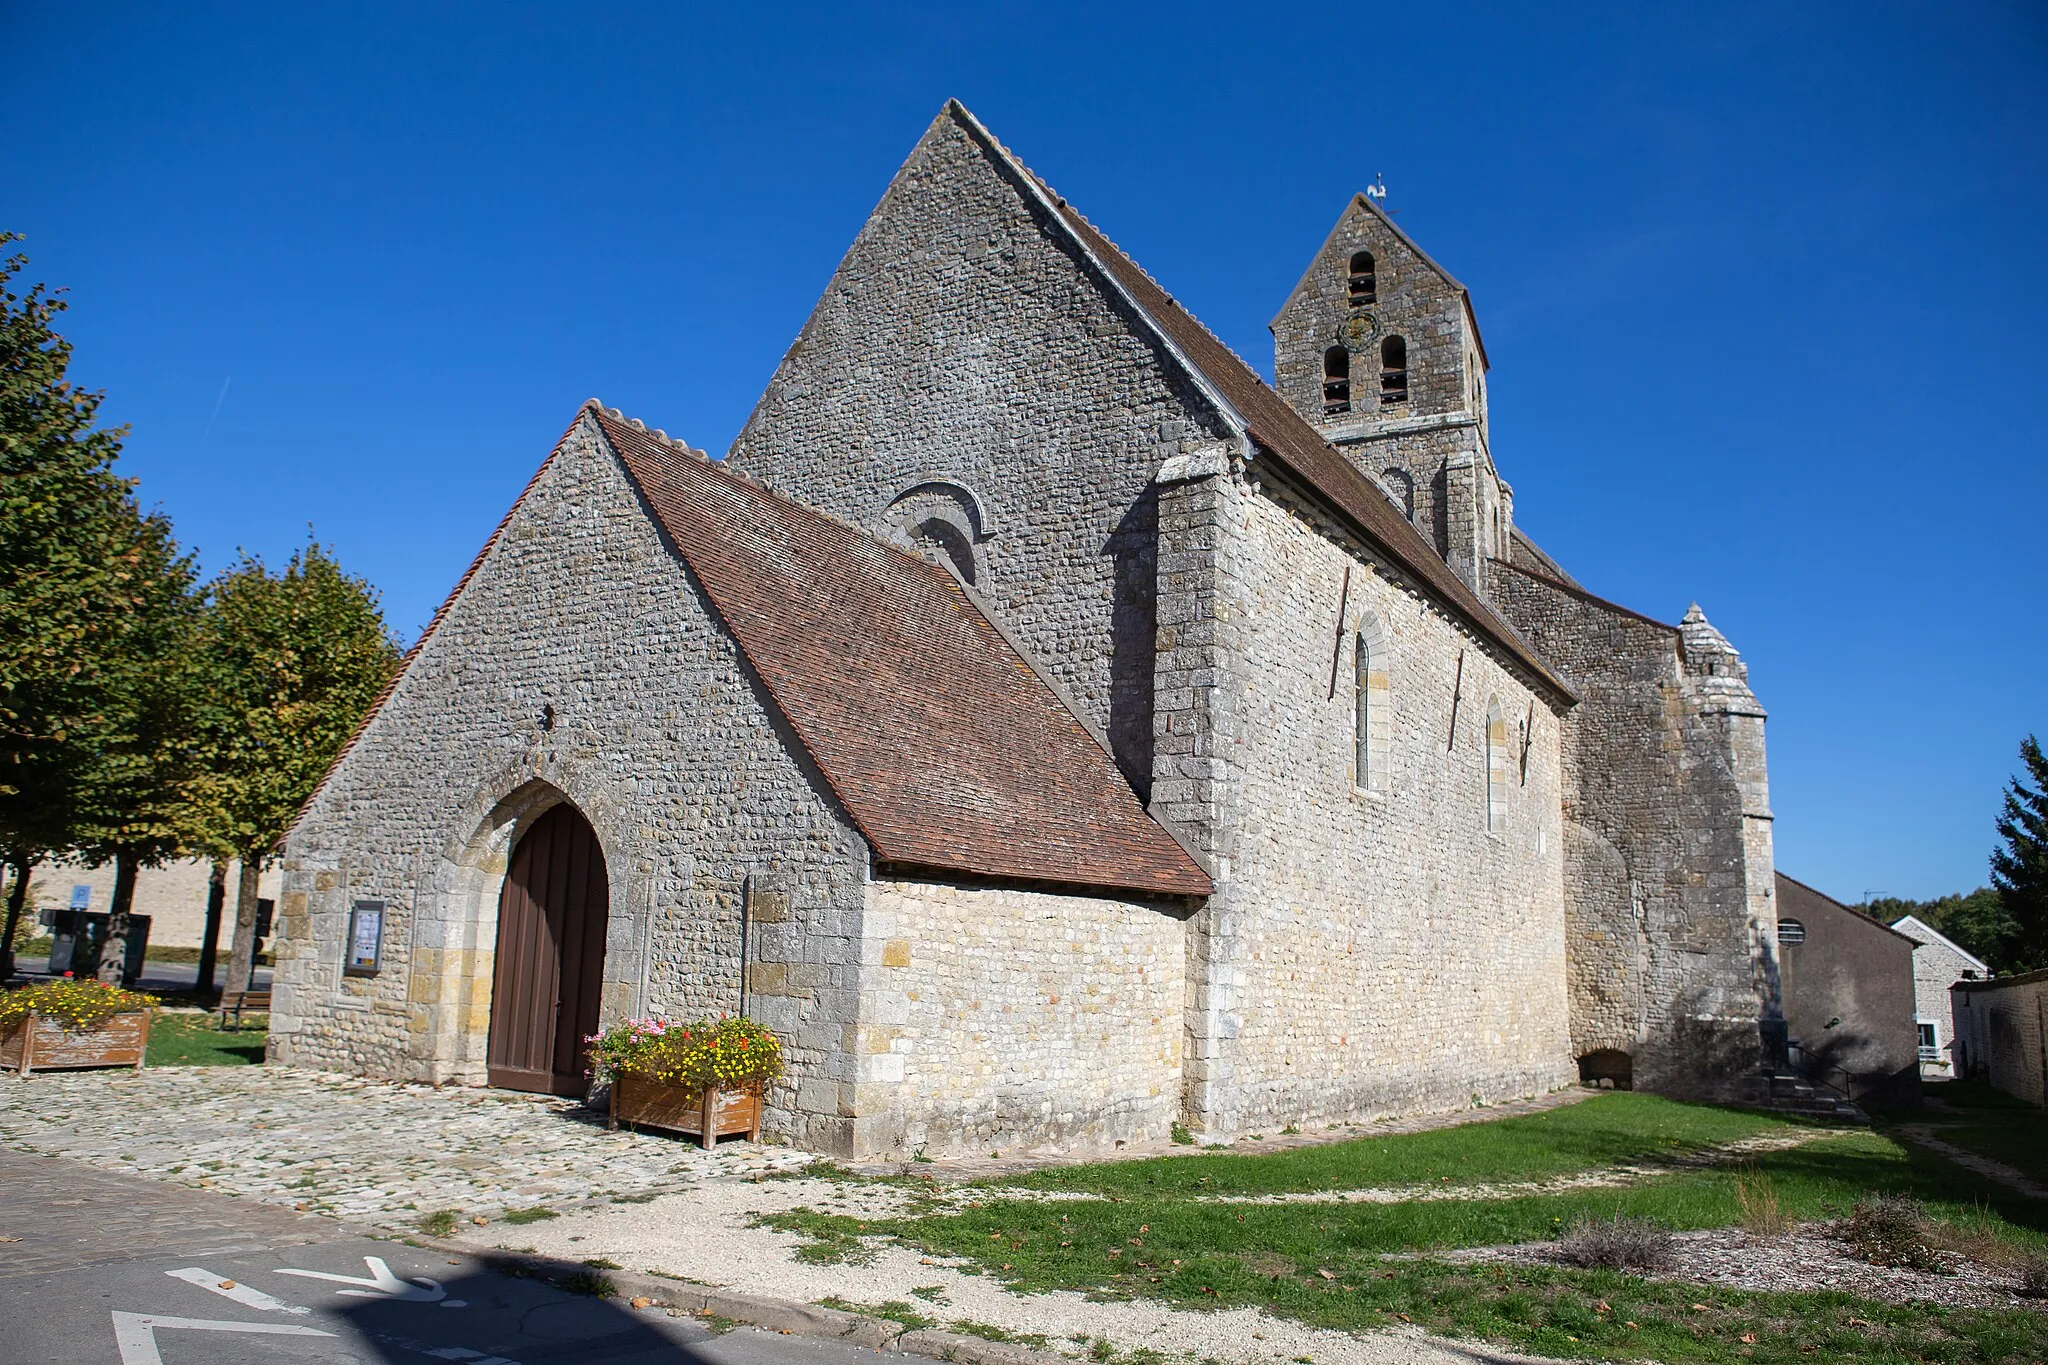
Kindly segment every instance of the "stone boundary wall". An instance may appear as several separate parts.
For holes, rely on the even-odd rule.
[[[1997,1089],[2038,1106],[2048,1106],[2048,970],[1983,982],[1958,982],[1951,990],[1961,1074],[1985,1078]]]
[[[1180,1114],[1186,931],[1179,911],[1141,902],[1040,891],[916,881],[876,881],[867,890],[859,1054],[859,1148],[872,1155],[986,1156],[992,1151],[1110,1151],[1118,1143],[1162,1140]]]

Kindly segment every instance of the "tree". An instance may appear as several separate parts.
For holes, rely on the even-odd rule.
[[[13,971],[12,945],[25,901],[29,870],[44,854],[72,846],[79,828],[78,779],[104,720],[104,664],[117,653],[133,574],[134,514],[131,485],[113,472],[123,430],[93,428],[102,394],[79,389],[67,378],[72,346],[53,328],[67,304],[40,283],[17,292],[15,280],[28,259],[19,252],[0,262],[0,855],[15,870],[0,945],[0,980]],[[20,240],[18,234],[0,233],[0,246]]]
[[[388,683],[400,655],[384,625],[374,587],[345,573],[324,547],[311,541],[277,575],[249,554],[210,586],[197,649],[205,671],[204,759],[190,793],[205,846],[219,859],[236,858],[242,862],[227,990],[246,990],[252,964],[259,870],[333,759]]]
[[[2048,762],[2035,736],[2029,735],[2019,747],[2027,775],[2014,777],[2004,799],[2002,815],[1995,826],[2004,846],[1991,854],[1992,883],[2015,930],[2011,965],[2000,970],[2023,971],[2048,967]]]
[[[194,650],[199,601],[193,589],[197,573],[191,556],[179,551],[166,516],[136,512],[131,502],[115,562],[123,567],[113,596],[104,604],[111,620],[105,656],[95,662],[95,722],[88,727],[74,783],[75,848],[91,863],[115,862],[116,874],[107,932],[101,946],[97,972],[103,980],[119,982],[125,957],[137,871],[188,852],[195,834],[189,788],[196,774],[199,688]]]
[[[1883,896],[1855,907],[1888,925],[1906,916],[1913,915],[1983,961],[1995,972],[2013,970],[2017,928],[1997,890],[1987,886],[1962,894],[1952,894],[1924,902]]]

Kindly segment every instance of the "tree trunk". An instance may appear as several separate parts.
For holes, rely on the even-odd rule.
[[[113,985],[121,985],[131,919],[132,902],[137,878],[138,866],[133,854],[124,850],[116,854],[116,876],[105,941],[101,945],[96,974],[101,981]]]
[[[226,894],[226,863],[218,858],[211,862],[203,934],[195,988],[200,995],[212,994],[216,972],[218,943]]]
[[[240,861],[236,916],[228,975],[223,985],[223,994],[249,990],[253,976],[255,935],[260,872],[260,859],[245,854]]]
[[[14,942],[23,910],[32,872],[32,860],[25,855],[18,854],[11,861],[13,880],[8,893],[4,936],[0,936],[0,985],[11,979],[15,970]]]

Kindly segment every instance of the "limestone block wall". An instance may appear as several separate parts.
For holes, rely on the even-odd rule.
[[[859,1149],[877,1155],[974,1155],[1000,1151],[1110,1151],[1118,1141],[1164,1138],[1180,1113],[1185,976],[1184,927],[1178,911],[1140,902],[1029,890],[915,881],[876,881],[867,890],[859,1055]]]
[[[1120,765],[1142,793],[1150,775],[1154,502],[1149,479],[1162,459],[1223,434],[1220,422],[1123,311],[1095,272],[965,125],[942,114],[892,181],[730,451],[732,463],[808,504],[881,531],[892,527],[891,503],[922,484],[960,485],[985,514],[974,550],[976,588],[1088,719],[1108,734]]]
[[[748,957],[756,969],[780,969],[751,992],[748,1006],[789,1043],[792,1083],[774,1092],[770,1127],[818,1150],[844,1150],[850,1141],[852,1070],[844,1045],[857,1002],[867,848],[810,770],[739,653],[645,510],[589,418],[580,419],[413,658],[395,689],[287,838],[272,1056],[281,1061],[385,1076],[481,1083],[490,1016],[498,894],[515,840],[555,801],[570,799],[592,823],[605,855],[611,898],[604,972],[604,1017],[649,1012],[686,1016],[739,1004],[741,898],[749,875],[778,880],[787,910],[755,925]],[[389,901],[383,972],[370,980],[340,975],[350,904],[360,897]]]
[[[1206,815],[1219,888],[1191,925],[1189,1111],[1203,1131],[1224,1135],[1302,1122],[1447,1107],[1546,1090],[1572,1078],[1566,989],[1559,718],[1547,702],[1379,559],[1255,467],[1174,491],[1175,516],[1204,508],[1219,550],[1198,602],[1161,601],[1186,657],[1187,709],[1203,714],[1173,786],[1163,771],[1156,789],[1182,797],[1190,824]],[[1355,780],[1354,643],[1368,613],[1385,642],[1389,745],[1383,791],[1362,791]],[[1491,707],[1512,736],[1501,828],[1488,830],[1486,721]],[[1160,710],[1170,729],[1179,717],[1163,681]]]
[[[1688,664],[1678,630],[1531,572],[1491,560],[1486,581],[1490,598],[1581,695],[1565,723],[1563,788],[1573,1047],[1578,1056],[1609,1048],[1631,1054],[1635,1086],[1676,1094],[1759,1099],[1771,1028],[1782,1028],[1778,1007],[1770,832],[1760,710],[1736,674],[1708,675],[1706,658]]]

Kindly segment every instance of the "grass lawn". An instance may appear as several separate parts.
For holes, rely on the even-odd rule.
[[[1248,1156],[1220,1152],[1044,1170],[994,1183],[1000,1186],[1081,1191],[1130,1197],[1158,1194],[1267,1194],[1413,1185],[1535,1181],[1623,1164],[1668,1160],[1761,1134],[1796,1134],[1802,1128],[1783,1118],[1674,1102],[1650,1095],[1612,1093],[1540,1114],[1399,1136],[1367,1137],[1271,1155]]]
[[[267,1032],[261,1025],[245,1025],[239,1032],[219,1030],[211,1014],[158,1013],[151,1023],[146,1062],[149,1066],[234,1065],[262,1064]]]
[[[1421,1181],[1523,1180],[1688,1150],[1781,1126],[1773,1119],[1619,1093],[1540,1115],[1423,1134],[1368,1139],[1272,1156],[1210,1154],[1042,1172],[981,1186],[967,1207],[865,1222],[801,1210],[769,1220],[815,1238],[813,1256],[857,1253],[860,1236],[893,1235],[932,1254],[961,1257],[1014,1288],[1162,1298],[1183,1307],[1258,1306],[1324,1327],[1354,1329],[1407,1321],[1447,1335],[1484,1337],[1555,1356],[1696,1362],[1826,1360],[1991,1362],[2048,1359],[2048,1314],[1888,1307],[1844,1295],[1743,1293],[1561,1269],[1452,1265],[1426,1259],[1433,1250],[1550,1238],[1579,1214],[1635,1213],[1683,1230],[1739,1223],[1736,1169],[1687,1167],[1628,1186],[1486,1200],[1256,1204],[1214,1202],[1210,1192],[1333,1190]],[[1758,1153],[1742,1169],[1771,1183],[1786,1214],[1801,1221],[1842,1214],[1862,1195],[1883,1189],[1914,1195],[1959,1236],[1993,1239],[2015,1251],[2048,1250],[2048,1208],[2008,1193],[1928,1152],[1855,1130],[1786,1150]],[[1046,1201],[1015,1197],[1019,1184],[1100,1193],[1102,1198]]]
[[[1924,1087],[1928,1096],[1941,1102],[1947,1112],[1930,1108],[1889,1112],[1880,1116],[1883,1121],[1927,1125],[1936,1137],[2011,1166],[2038,1184],[2048,1185],[2048,1113],[1978,1081],[1958,1081]]]

